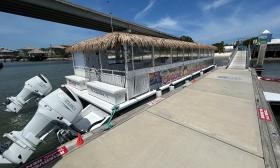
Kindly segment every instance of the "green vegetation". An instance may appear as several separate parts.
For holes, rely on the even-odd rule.
[[[182,35],[180,38],[180,40],[188,42],[194,42],[192,38],[189,36]]]
[[[219,53],[223,53],[224,51],[224,45],[225,47],[224,41],[219,42],[221,43],[215,43],[211,45],[218,47],[217,48],[217,52]]]

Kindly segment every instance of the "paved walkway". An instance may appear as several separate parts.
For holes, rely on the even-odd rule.
[[[104,168],[140,168],[144,167],[155,168],[185,167],[192,168],[263,168],[264,164],[254,96],[250,72],[246,70],[232,70],[219,69],[209,74],[200,80],[158,103],[143,111],[133,118],[106,133],[73,152],[67,155],[54,166],[58,168],[70,167],[89,168],[87,167]]]
[[[246,51],[237,51],[231,63],[228,68],[231,69],[246,69]]]

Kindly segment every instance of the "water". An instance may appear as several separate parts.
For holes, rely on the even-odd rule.
[[[274,78],[280,78],[280,64],[278,63],[272,63],[268,64],[264,64],[263,66],[264,70],[262,74],[262,76]]]
[[[47,77],[53,86],[53,91],[57,88],[62,84],[66,82],[64,76],[69,75],[73,73],[72,61],[54,61],[56,62],[48,61],[45,62],[34,62],[12,63],[5,63],[4,68],[0,70],[0,104],[5,101],[6,97],[13,96],[17,95],[20,92],[24,85],[24,82],[32,77],[37,75],[41,73]],[[33,116],[36,111],[37,107],[37,102],[31,100],[18,114],[12,113],[4,112],[5,106],[0,105],[0,142],[3,143],[6,139],[2,138],[2,134],[15,130],[22,130],[24,127]],[[48,137],[47,136],[46,142],[41,144],[38,149],[34,154],[32,158],[50,151],[55,148],[59,145],[54,134],[54,133]]]

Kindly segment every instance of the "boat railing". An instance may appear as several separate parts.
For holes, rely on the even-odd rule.
[[[89,80],[92,81],[96,80],[99,81],[113,85],[123,87],[125,87],[125,83],[126,79],[125,71],[113,70],[106,69],[102,69],[90,68],[89,73]]]
[[[109,74],[118,75],[125,76],[125,71],[115,70],[104,69],[100,69],[101,73],[105,73]]]
[[[116,70],[102,69],[91,68],[80,66],[74,66],[75,74],[82,76],[88,79],[90,80],[88,81],[99,81],[113,85],[123,87],[125,87],[126,75],[125,71]]]

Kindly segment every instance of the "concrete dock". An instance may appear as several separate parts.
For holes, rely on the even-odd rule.
[[[199,168],[203,167],[224,168],[264,168],[264,162],[253,87],[252,82],[251,73],[247,70],[242,70],[241,69],[219,69],[209,73],[191,85],[177,92],[158,103],[142,110],[135,116],[122,124],[112,129],[76,150],[68,154],[60,160],[53,166],[57,168],[72,167],[86,168],[91,167],[105,168],[156,167],[178,167]]]

